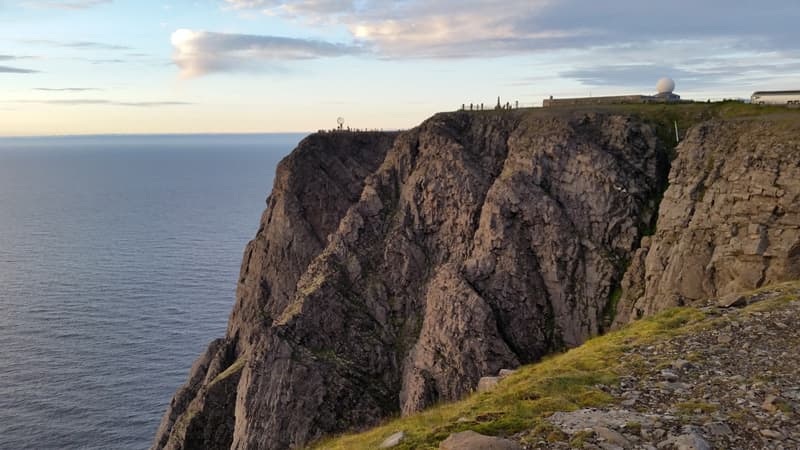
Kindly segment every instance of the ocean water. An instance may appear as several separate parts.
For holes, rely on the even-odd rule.
[[[142,449],[150,446],[160,419],[175,390],[185,381],[190,367],[211,339],[224,335],[227,318],[235,299],[235,287],[244,246],[256,232],[278,161],[296,145],[302,135],[187,136],[135,136],[0,139],[0,449],[70,449],[74,448]]]

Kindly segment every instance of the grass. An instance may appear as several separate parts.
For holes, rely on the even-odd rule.
[[[603,312],[603,327],[608,328],[613,322],[615,318],[618,307],[619,302],[623,294],[622,286],[617,285],[612,291],[610,295],[609,300],[606,305]],[[623,269],[623,273],[625,272]]]
[[[569,443],[571,448],[583,448],[586,440],[590,439],[595,433],[591,431],[584,430],[576,433],[572,438]]]
[[[696,401],[688,401],[686,402],[677,403],[675,406],[678,412],[679,413],[683,414],[702,413],[707,414],[716,411],[718,408],[718,406],[709,403]]]
[[[624,352],[633,346],[645,345],[663,338],[686,332],[705,317],[699,310],[691,308],[674,308],[653,317],[641,320],[619,331],[589,340],[583,346],[547,358],[536,364],[523,367],[503,381],[494,391],[472,395],[459,402],[438,405],[420,413],[396,419],[366,432],[332,438],[316,443],[312,448],[337,449],[374,449],[391,434],[403,429],[407,437],[396,449],[434,449],[451,433],[468,430],[488,435],[509,435],[530,429],[539,438],[561,440],[566,439],[542,419],[555,412],[575,410],[586,407],[599,407],[614,403],[615,399],[601,389],[601,385],[617,384],[619,375],[626,372],[620,358]]]
[[[634,354],[622,359],[623,354],[636,347],[652,345],[676,336],[696,332],[705,328],[718,326],[726,319],[717,317],[706,318],[705,313],[697,308],[682,307],[666,310],[657,315],[637,321],[618,331],[591,339],[581,346],[546,358],[538,363],[522,367],[500,383],[494,391],[478,394],[473,394],[458,402],[438,405],[419,413],[390,420],[378,427],[359,433],[333,437],[312,444],[312,448],[340,450],[374,449],[391,434],[403,430],[407,437],[396,449],[436,449],[441,441],[454,432],[472,430],[482,434],[506,436],[525,431],[522,442],[561,441],[568,439],[544,419],[555,411],[569,411],[587,407],[600,407],[613,404],[617,401],[601,389],[601,385],[615,385],[620,376],[653,369],[648,364],[656,361],[646,361]],[[768,299],[751,305],[734,314],[746,315],[778,309],[800,297],[800,282],[790,282],[765,287],[743,294],[749,297],[774,292]],[[717,406],[702,402],[684,402],[675,406],[684,415],[713,412]],[[569,444],[574,448],[581,448],[588,436],[579,433],[573,436]],[[625,426],[634,429],[640,424],[631,422]],[[688,355],[689,359],[701,358],[702,354]]]
[[[240,371],[244,366],[248,359],[242,357],[238,359],[225,370],[215,377],[209,384],[209,388],[222,381],[234,374]]]

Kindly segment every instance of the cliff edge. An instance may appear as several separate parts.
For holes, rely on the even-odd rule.
[[[390,415],[413,413],[437,402],[457,400],[474,389],[479,378],[535,361],[553,351],[576,346],[611,326],[695,298],[734,291],[725,286],[691,296],[663,294],[681,283],[665,267],[689,258],[695,250],[670,253],[676,242],[706,242],[677,217],[687,198],[698,204],[698,190],[686,195],[683,180],[693,180],[713,159],[700,201],[715,199],[725,184],[713,184],[749,151],[762,151],[757,168],[775,161],[782,177],[796,177],[797,123],[765,120],[708,123],[692,130],[678,150],[660,212],[658,205],[667,183],[673,115],[610,108],[593,110],[526,110],[439,114],[404,133],[328,133],[312,135],[279,165],[274,187],[255,239],[247,245],[227,337],[213,342],[191,370],[188,382],[176,393],[158,431],[153,448],[295,448],[328,434],[371,426]],[[747,183],[780,200],[784,212],[772,208],[767,234],[768,249],[746,255],[772,259],[764,274],[738,287],[795,277],[797,183],[780,193],[749,169]],[[702,121],[708,111],[694,106],[680,110],[679,123]],[[728,209],[716,201],[705,210],[697,208],[690,218]],[[724,216],[710,216],[706,229],[723,229]],[[743,204],[760,209],[760,197],[749,197]],[[789,131],[764,144],[781,126]],[[726,141],[730,126],[739,137]],[[793,184],[779,176],[774,184]],[[657,272],[649,259],[661,261]],[[650,235],[658,215],[657,232]]]

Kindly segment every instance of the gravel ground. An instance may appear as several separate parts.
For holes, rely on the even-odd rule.
[[[800,449],[800,338],[800,330],[797,326],[800,315],[800,289],[763,292],[753,297],[741,299],[741,303],[756,304],[747,309],[706,307],[707,321],[713,321],[710,327],[654,345],[634,348],[625,353],[622,360],[629,371],[618,385],[601,387],[620,401],[612,407],[601,410],[589,409],[555,414],[547,419],[568,437],[562,442],[540,442],[529,448],[640,449]],[[795,300],[782,302],[775,299],[789,296]]]

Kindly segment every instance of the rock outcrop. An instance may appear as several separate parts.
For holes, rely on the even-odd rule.
[[[578,345],[603,328],[609,300],[653,215],[665,178],[665,149],[652,126],[636,118],[609,113],[580,113],[561,110],[438,114],[417,128],[400,134],[328,133],[309,137],[282,163],[258,234],[245,251],[236,302],[225,339],[214,342],[193,368],[187,384],[178,391],[162,422],[153,448],[243,448],[283,449],[298,447],[325,434],[368,426],[391,414],[415,412],[437,401],[454,400],[471,391],[481,377],[536,360],[552,350]]]
[[[705,299],[725,296],[780,281],[800,279],[800,146],[800,123],[795,116],[705,122],[693,128],[680,145],[669,176],[669,185],[660,206],[655,235],[643,239],[622,284],[623,292],[616,319],[617,326],[672,306],[695,304]]]
[[[366,178],[379,166],[395,139],[396,133],[330,133],[313,135],[304,140],[293,153],[278,165],[273,191],[256,236],[245,249],[237,293],[237,301],[230,318],[227,337],[213,342],[191,369],[188,382],[178,390],[161,422],[153,448],[229,448],[233,440],[238,387],[243,369],[257,357],[256,349],[264,348],[274,316],[278,316],[294,297],[297,281],[310,262],[325,247],[327,236],[335,229],[349,207],[358,200]],[[211,397],[217,399],[212,403],[207,402]]]

